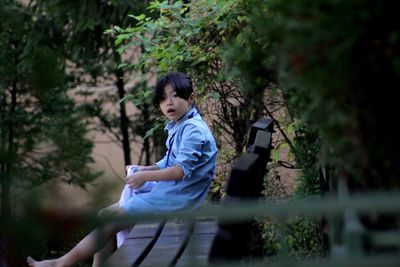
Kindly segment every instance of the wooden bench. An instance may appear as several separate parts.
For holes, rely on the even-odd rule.
[[[123,245],[113,253],[107,261],[106,266],[200,266],[204,266],[212,262],[232,260],[237,260],[248,256],[250,252],[246,249],[249,237],[248,231],[252,226],[252,221],[243,221],[235,223],[218,222],[217,218],[197,218],[193,221],[174,218],[166,220],[140,221],[134,225]],[[226,195],[220,205],[227,205],[238,200],[247,200],[256,199],[260,196],[263,189],[263,180],[266,173],[266,167],[270,154],[273,129],[273,120],[267,117],[262,117],[251,126],[248,143],[249,147],[247,153],[242,154],[232,167],[227,186]]]

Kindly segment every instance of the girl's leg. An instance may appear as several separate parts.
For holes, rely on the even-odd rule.
[[[126,228],[130,225],[126,223],[110,222],[98,227],[83,239],[72,249],[65,255],[59,258],[53,260],[37,261],[30,257],[28,257],[27,261],[29,266],[34,267],[57,267],[72,266],[78,262],[82,261],[93,255],[105,246],[115,235],[119,231]],[[108,217],[111,216],[126,216],[127,214],[123,209],[116,207],[113,205],[109,207],[100,211],[100,216]]]
[[[116,247],[116,241],[115,234],[101,250],[94,254],[93,260],[92,267],[100,267],[111,254],[115,251]],[[104,218],[110,216],[114,216],[115,213],[118,213],[119,207],[119,205],[120,204],[116,203],[108,207],[99,211],[98,216],[100,218]]]
[[[103,248],[94,255],[93,260],[92,267],[98,267],[103,266],[104,262],[108,259],[115,250],[116,246],[116,241],[113,237]]]

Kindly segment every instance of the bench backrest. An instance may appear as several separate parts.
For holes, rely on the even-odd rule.
[[[234,164],[230,174],[227,186],[226,196],[220,205],[233,205],[235,201],[252,200],[258,199],[263,191],[264,177],[267,171],[266,167],[270,157],[273,128],[273,120],[267,117],[263,117],[253,124],[250,131],[248,151],[240,156]],[[250,221],[242,221],[238,223],[234,223],[218,222],[219,228],[214,240],[209,257],[210,262],[236,260],[248,256],[251,252],[248,245],[251,237],[250,232],[254,222],[253,220]]]

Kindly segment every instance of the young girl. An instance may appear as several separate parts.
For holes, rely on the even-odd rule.
[[[162,213],[176,211],[189,211],[198,208],[206,197],[215,171],[217,152],[216,143],[209,129],[194,105],[194,94],[191,79],[182,73],[170,73],[159,79],[154,92],[153,103],[160,108],[163,114],[170,120],[165,128],[168,133],[168,138],[166,142],[167,151],[163,159],[150,166],[135,166],[138,171],[126,177],[126,184],[134,188],[138,188],[150,181],[157,181],[151,191],[131,195],[129,199],[120,204],[116,203],[100,211],[98,216],[119,216]],[[112,240],[116,233],[130,226],[125,224],[111,222],[94,230],[83,239],[65,255],[59,258],[51,260],[37,261],[30,257],[27,258],[28,265],[33,267],[56,266],[72,266],[78,262],[94,255],[94,261],[93,266],[99,266],[112,251]]]

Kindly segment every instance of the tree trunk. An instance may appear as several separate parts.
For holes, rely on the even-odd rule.
[[[129,165],[131,164],[130,147],[129,130],[128,132],[129,126],[129,120],[126,113],[126,108],[125,103],[121,101],[120,104],[120,127],[122,135],[122,142],[125,164],[125,165]],[[117,78],[117,82],[116,82],[119,98],[121,100],[124,98],[125,94],[123,76],[123,72],[121,69],[117,69],[115,73]]]
[[[149,165],[151,164],[150,159],[150,145],[149,138],[145,138],[143,143],[143,147],[145,155],[145,165]],[[143,107],[143,111],[144,122],[148,121],[150,116],[149,109],[149,107],[146,103]],[[146,131],[150,130],[148,124],[146,123],[144,123],[145,132],[148,132]]]
[[[1,216],[0,214],[1,219],[5,221],[11,218],[11,203],[10,198],[11,194],[10,189],[11,191],[11,182],[6,170],[7,166],[5,163],[2,163],[0,172],[1,178]]]
[[[6,154],[7,162],[1,162],[0,170],[1,178],[1,217],[3,220],[7,220],[11,218],[11,185],[10,166],[15,154],[14,139],[14,115],[17,103],[17,84],[14,80],[13,85],[11,92],[11,100],[10,111],[8,116],[12,118],[8,120],[7,126],[3,128],[2,139],[2,151]],[[7,97],[3,96],[3,102],[1,106],[6,107],[6,98]],[[9,147],[5,146],[7,141],[8,146]],[[8,134],[8,140],[6,139]]]

